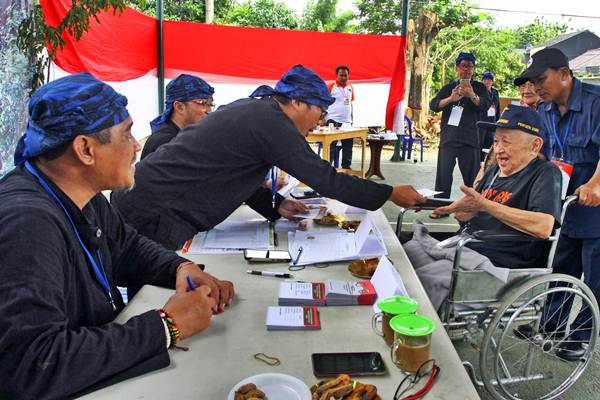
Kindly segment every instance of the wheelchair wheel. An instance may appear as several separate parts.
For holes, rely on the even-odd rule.
[[[592,358],[600,324],[598,305],[590,289],[578,279],[562,274],[549,274],[533,278],[507,293],[488,326],[482,342],[480,357],[480,373],[486,389],[495,399],[554,399],[565,393],[582,375]],[[568,361],[558,356],[557,351],[562,345],[587,343],[584,354],[574,360]],[[549,320],[565,321],[559,328],[551,328]],[[530,335],[523,335],[517,327],[526,328],[529,323]],[[579,327],[572,326],[576,316],[580,316]],[[548,307],[552,298],[557,307]]]

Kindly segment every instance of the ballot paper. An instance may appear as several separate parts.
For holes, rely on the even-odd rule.
[[[386,297],[395,296],[409,296],[399,272],[396,269],[386,257],[381,257],[377,267],[370,281],[374,288],[377,295],[378,300]],[[375,301],[373,307],[374,311],[378,312],[380,311],[377,305],[377,301]]]
[[[292,258],[291,265],[303,265],[350,260],[387,255],[387,251],[380,232],[373,224],[371,220],[367,215],[353,234],[342,230],[310,231],[302,231],[290,232],[288,236],[288,248]]]
[[[286,197],[298,186],[299,182],[299,180],[292,176],[288,175],[288,180],[286,184],[286,185],[281,188],[280,188],[278,192],[281,196]]]
[[[278,304],[281,306],[326,306],[369,305],[374,303],[376,296],[375,290],[370,281],[349,281],[327,280],[324,282],[281,282],[278,295]]]
[[[266,326],[268,331],[277,330],[316,330],[321,329],[319,312],[317,307],[284,307],[270,306],[267,311],[266,322]]]
[[[436,191],[426,188],[421,188],[416,191],[424,197],[432,197],[438,194],[443,193],[442,191]]]
[[[352,206],[348,206],[345,211],[345,214],[366,214],[367,212],[367,210],[365,209]]]
[[[306,205],[321,205],[326,206],[327,204],[327,200],[324,198],[309,198],[311,199],[306,199],[296,200],[303,203]]]
[[[279,218],[275,223],[274,228],[275,232],[283,232],[296,231],[298,228],[298,222],[293,221],[283,218]]]
[[[263,219],[255,219],[257,220],[238,221],[225,221],[218,225],[214,228],[207,232],[202,232],[195,235],[191,242],[184,247],[184,253],[193,254],[206,254],[239,251],[245,249],[265,249],[269,247],[270,242],[269,227],[269,223]]]

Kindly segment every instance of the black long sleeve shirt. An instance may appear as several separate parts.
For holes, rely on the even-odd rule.
[[[91,387],[169,365],[164,327],[158,314],[153,310],[137,316],[122,325],[112,322],[124,305],[116,286],[140,285],[145,283],[174,287],[177,266],[186,260],[140,235],[123,221],[101,194],[96,195],[81,211],[50,179],[45,178],[70,214],[85,245],[94,255],[99,249],[117,310],[113,309],[64,212],[28,171],[22,165],[12,171],[0,181],[0,398],[23,399],[54,399],[71,397]]]
[[[160,126],[158,130],[150,135],[146,141],[143,148],[141,156],[142,160],[152,153],[157,150],[160,146],[170,142],[174,137],[176,137],[180,130],[178,126],[172,121],[168,120]]]
[[[450,102],[444,107],[439,106],[440,101],[450,96],[454,88],[459,85],[459,81],[454,81],[444,86],[430,102],[430,109],[434,112],[442,112],[442,116],[440,142],[440,146],[464,145],[477,148],[480,148],[480,140],[476,126],[476,122],[482,119],[486,114],[492,103],[491,97],[485,86],[481,82],[475,81],[470,82],[476,95],[480,97],[480,103],[477,107],[470,98],[464,97],[456,102]],[[454,106],[462,106],[463,110],[459,126],[448,125],[448,121]]]
[[[199,231],[208,230],[222,221],[247,199],[254,197],[253,209],[272,210],[270,190],[266,189],[257,189],[271,166],[275,165],[326,196],[348,204],[372,210],[379,208],[391,195],[392,187],[337,172],[330,164],[316,155],[291,121],[274,100],[266,99],[242,99],[220,108],[197,124],[186,127],[169,143],[165,145],[136,165],[135,186],[131,191],[113,196],[113,202],[128,222],[137,227],[157,218],[168,220],[162,234],[153,237],[161,243],[183,243]]]

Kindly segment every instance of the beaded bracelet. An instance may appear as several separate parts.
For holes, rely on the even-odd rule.
[[[170,348],[176,347],[176,343],[180,340],[181,334],[180,330],[178,329],[176,324],[173,318],[163,309],[156,309],[160,316],[167,326],[170,338]]]

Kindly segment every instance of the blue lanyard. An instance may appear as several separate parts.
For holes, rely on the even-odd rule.
[[[558,129],[556,115],[552,112],[552,123],[553,133],[561,152],[561,159],[564,159],[564,150],[568,140],[568,138],[571,132],[572,122],[572,113],[569,113],[567,124],[564,135],[564,138],[561,140]]]
[[[99,267],[90,252],[84,244],[70,215],[61,201],[45,181],[38,173],[36,169],[27,160],[24,165],[30,173],[35,176],[46,191],[57,203],[61,207],[65,213],[74,230],[76,236],[81,246],[92,265],[97,278],[105,290],[107,294],[109,301],[113,308],[113,310],[116,310],[116,306],[114,301],[102,261],[101,254],[98,249],[96,252],[100,266]]]
[[[275,209],[277,186],[278,174],[276,166],[272,166],[271,169],[272,190],[272,205],[273,209]]]

